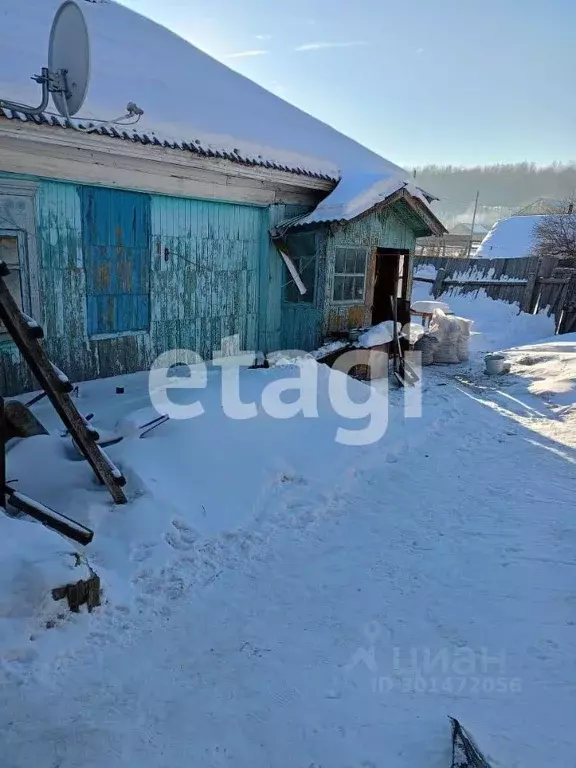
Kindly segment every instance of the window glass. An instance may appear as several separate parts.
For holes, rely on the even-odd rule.
[[[365,284],[365,276],[368,250],[364,248],[337,248],[335,256],[335,269],[333,291],[333,301],[351,301],[358,302],[364,300]]]

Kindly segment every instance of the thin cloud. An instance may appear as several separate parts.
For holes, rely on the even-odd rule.
[[[270,34],[258,34],[254,36],[256,39],[264,41],[270,40],[272,37],[272,35]]]
[[[223,58],[229,59],[260,56],[268,54],[269,52],[268,50],[258,49],[253,49],[230,54],[227,55]]]
[[[295,51],[301,52],[304,51],[312,51],[336,48],[347,48],[354,47],[367,46],[370,44],[365,41],[348,41],[344,42],[319,42],[303,44],[295,48]]]
[[[420,55],[424,52],[424,48],[419,48],[416,50],[416,54]]]

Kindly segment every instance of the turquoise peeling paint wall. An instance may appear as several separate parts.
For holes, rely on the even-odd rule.
[[[45,345],[50,358],[75,381],[147,369],[158,354],[173,348],[193,349],[206,359],[211,359],[213,350],[219,350],[223,336],[239,334],[242,348],[255,350],[269,341],[273,346],[278,337],[276,298],[279,282],[279,257],[272,253],[268,232],[272,208],[142,194],[150,203],[150,245],[145,257],[149,260],[150,289],[149,328],[134,327],[129,317],[114,327],[125,330],[93,336],[94,324],[88,320],[87,306],[93,293],[94,275],[98,270],[97,253],[87,259],[85,251],[88,245],[82,211],[81,188],[69,183],[41,181],[36,196],[36,238],[38,249],[38,285],[40,316],[36,318],[45,329]],[[34,385],[13,344],[4,340],[0,345],[0,386],[5,395],[32,389]],[[111,206],[124,204],[121,191],[111,197]],[[112,210],[111,219],[118,222],[118,217]],[[268,323],[268,308],[273,319]],[[126,193],[132,200],[136,193]]]
[[[152,203],[152,335],[155,351],[179,347],[194,349],[204,358],[211,358],[212,350],[219,350],[222,337],[238,334],[242,350],[257,349],[259,328],[259,286],[261,254],[268,223],[267,209],[258,207],[154,196]]]
[[[336,303],[332,301],[336,249],[340,247],[395,248],[408,250],[413,254],[416,236],[415,230],[418,225],[409,215],[402,203],[358,219],[346,225],[332,228],[321,226],[317,229],[317,265],[315,298],[313,303],[300,302],[296,303],[282,302],[281,340],[284,348],[308,350],[315,348],[329,332],[369,323],[372,308],[363,302]],[[366,282],[366,294],[370,293],[371,272],[374,268],[373,262],[368,258]],[[284,269],[284,282],[288,276]]]
[[[99,189],[94,195],[89,187],[39,179],[35,200],[35,233],[38,263],[30,265],[30,282],[35,316],[45,330],[45,345],[50,359],[76,381],[147,369],[158,355],[170,349],[192,349],[209,361],[224,337],[238,334],[243,350],[313,349],[335,321],[345,327],[353,313],[370,314],[364,304],[335,305],[331,300],[336,247],[343,245],[414,249],[416,225],[400,205],[333,230],[321,226],[318,232],[316,292],[314,302],[293,304],[285,301],[286,269],[269,236],[269,228],[308,209],[294,205],[255,206]],[[36,387],[12,342],[0,339],[0,390],[7,395]],[[99,199],[100,212],[90,226],[89,201]],[[105,312],[100,306],[103,295],[109,303]],[[115,248],[123,247],[122,258],[114,256]],[[145,237],[138,234],[142,226],[149,230]],[[134,230],[126,239],[126,228]]]

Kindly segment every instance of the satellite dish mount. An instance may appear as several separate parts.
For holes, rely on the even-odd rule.
[[[68,119],[79,111],[86,97],[90,76],[90,48],[88,31],[83,13],[78,5],[72,0],[66,0],[56,12],[50,34],[48,56],[48,67],[42,67],[41,74],[31,77],[42,86],[42,100],[38,107],[0,99],[0,107],[23,112],[29,115],[38,115],[46,111],[50,95],[59,114]]]

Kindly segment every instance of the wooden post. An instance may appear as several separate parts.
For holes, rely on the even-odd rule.
[[[445,268],[439,268],[437,271],[436,278],[432,290],[432,294],[435,299],[442,293],[443,284],[446,272]]]
[[[480,191],[478,190],[476,194],[473,216],[472,221],[469,241],[466,253],[467,258],[470,258],[473,244],[474,236],[474,231],[477,213],[478,207],[479,197]]]
[[[520,307],[521,311],[532,314],[534,311],[536,304],[539,286],[537,282],[541,265],[541,259],[535,256],[531,261],[531,262],[527,276],[527,282]]]
[[[559,313],[560,319],[557,325],[556,333],[563,333],[571,332],[574,330],[576,317],[576,274],[570,278],[570,279]]]
[[[559,285],[559,291],[552,309],[555,317],[555,332],[556,334],[560,333],[561,325],[563,321],[564,311],[570,286],[570,279],[567,279],[565,283],[561,288]]]

